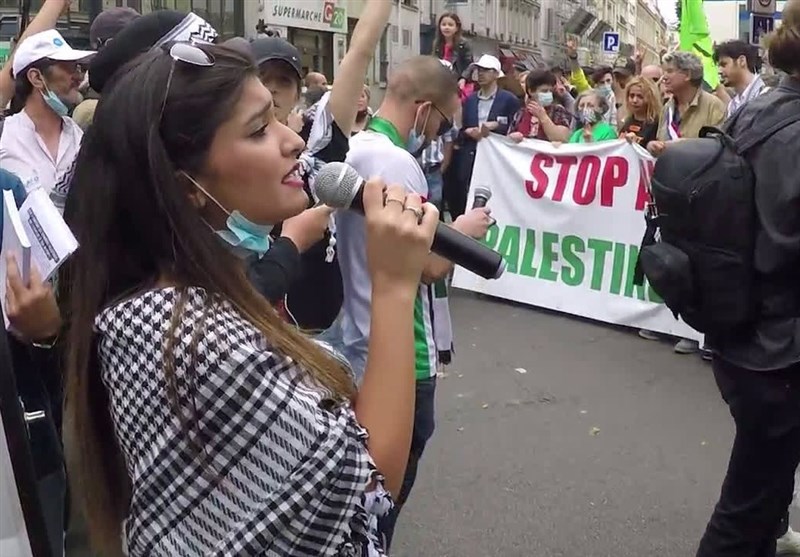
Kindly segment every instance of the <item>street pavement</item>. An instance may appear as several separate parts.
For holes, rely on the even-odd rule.
[[[436,432],[423,457],[418,481],[398,525],[392,557],[692,557],[717,498],[727,463],[733,432],[732,421],[715,385],[711,368],[698,357],[673,354],[671,343],[642,340],[634,331],[456,291],[451,302],[456,338],[456,358],[446,377],[438,381]]]
[[[669,343],[640,340],[634,331],[456,291],[451,301],[457,352],[447,376],[438,381],[437,430],[423,457],[417,485],[400,519],[392,557],[692,557],[717,497],[726,466],[733,433],[732,422],[716,388],[710,366],[696,356],[677,356]],[[88,557],[81,540],[71,537],[69,557]]]

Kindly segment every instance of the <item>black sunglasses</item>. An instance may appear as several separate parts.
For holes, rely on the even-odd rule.
[[[170,90],[175,69],[178,62],[184,63],[196,67],[212,67],[215,63],[214,56],[191,44],[178,42],[163,47],[164,52],[168,54],[172,59],[172,65],[169,74],[161,109],[159,120],[159,125],[163,116]]]

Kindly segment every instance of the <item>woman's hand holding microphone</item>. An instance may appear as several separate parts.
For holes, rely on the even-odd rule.
[[[407,192],[403,186],[389,186],[384,190],[383,180],[372,179],[364,185],[363,200],[367,231],[367,255],[373,290],[373,297],[386,293],[407,295],[411,302],[415,298],[423,270],[428,259],[439,217],[438,211],[431,203],[424,203],[418,194]]]

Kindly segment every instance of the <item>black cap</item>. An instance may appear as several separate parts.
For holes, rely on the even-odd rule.
[[[613,73],[618,73],[629,77],[636,73],[636,66],[635,62],[631,59],[625,56],[621,56],[615,61],[613,69]]]
[[[101,46],[109,40],[113,38],[126,26],[133,21],[141,17],[139,13],[132,8],[126,7],[113,7],[98,14],[91,24],[89,33],[90,43],[95,49]]]
[[[298,79],[302,79],[302,69],[299,49],[284,39],[276,37],[262,37],[252,40],[250,43],[251,52],[257,66],[260,66],[267,61],[278,60],[283,61],[290,65],[296,72]]]

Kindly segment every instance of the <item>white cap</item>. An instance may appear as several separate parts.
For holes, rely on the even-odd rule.
[[[16,76],[34,63],[44,59],[59,61],[79,61],[87,58],[95,54],[95,52],[78,50],[72,48],[57,30],[48,30],[30,36],[20,43],[13,55],[12,76]]]
[[[488,69],[497,71],[499,77],[503,77],[504,73],[501,68],[501,64],[498,58],[494,56],[487,54],[483,54],[474,65],[475,67],[484,69]]]

